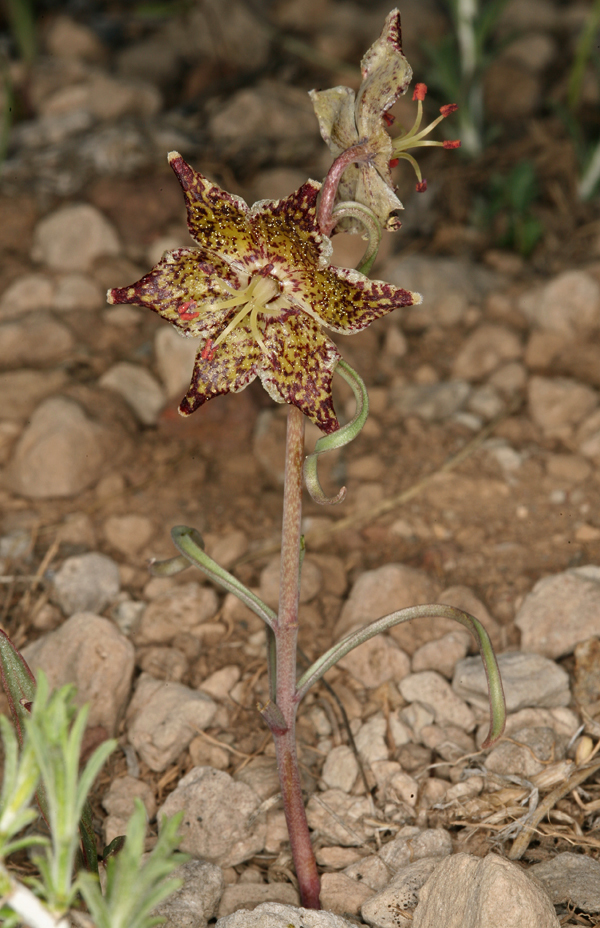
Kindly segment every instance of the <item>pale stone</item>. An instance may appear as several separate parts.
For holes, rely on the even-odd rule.
[[[183,885],[152,911],[152,916],[164,919],[163,928],[206,928],[208,922],[216,916],[224,885],[224,876],[221,868],[206,861],[190,860],[174,870],[171,877],[183,880]]]
[[[463,408],[471,392],[471,386],[463,380],[454,381],[431,384],[420,384],[400,385],[392,387],[390,391],[390,401],[394,408],[404,416],[415,415],[427,421],[436,422],[445,421]]]
[[[398,871],[386,887],[368,900],[361,909],[361,914],[364,920],[374,928],[412,928],[412,913],[419,900],[419,891],[434,870],[440,864],[440,859],[434,857],[421,859],[409,864]]]
[[[70,271],[85,271],[99,256],[119,254],[120,249],[119,239],[113,227],[102,213],[90,204],[82,203],[63,206],[40,221],[35,230],[32,258],[57,270]]]
[[[322,866],[332,869],[342,869],[360,861],[362,858],[360,851],[354,848],[333,846],[326,846],[321,848],[317,848],[315,852],[317,863]]]
[[[364,761],[368,764],[378,761],[387,760],[389,752],[385,739],[387,728],[387,721],[382,713],[377,713],[361,726],[355,736],[355,741],[356,747]]]
[[[133,632],[133,638],[136,645],[169,643],[178,633],[189,632],[193,634],[202,624],[207,622],[216,615],[218,608],[218,599],[215,591],[211,588],[201,586],[196,582],[180,585],[159,595],[145,610]]]
[[[276,555],[262,571],[260,577],[260,597],[272,608],[277,608],[279,597],[280,571],[281,559],[280,555]],[[322,573],[315,560],[309,556],[304,558],[301,575],[300,592],[300,603],[310,602],[319,592],[322,582]]]
[[[89,311],[101,308],[105,302],[104,295],[96,282],[92,279],[82,274],[75,273],[62,276],[58,279],[54,301],[54,308],[59,311]]]
[[[578,334],[585,334],[600,325],[600,286],[592,275],[582,270],[569,270],[560,274],[539,290],[524,294],[520,300],[520,307],[534,324],[545,330],[558,333],[563,336],[574,337]]]
[[[209,766],[221,770],[227,770],[230,763],[230,755],[226,749],[219,746],[208,741],[200,735],[199,735],[190,742],[188,749],[193,766]]]
[[[0,319],[10,319],[31,311],[52,308],[54,303],[55,289],[52,279],[45,274],[37,273],[31,273],[19,277],[9,285],[2,295],[0,302]]]
[[[235,563],[235,562],[245,554],[248,548],[248,539],[245,533],[240,530],[234,530],[221,535],[212,535],[208,534],[204,535],[205,547],[206,553],[222,567],[229,570]]]
[[[367,688],[375,688],[389,680],[399,681],[410,672],[410,659],[396,644],[389,636],[381,634],[370,639],[352,650],[338,661],[337,665],[348,672]]]
[[[557,748],[556,736],[552,729],[543,727],[537,728],[525,728],[512,732],[511,741],[502,741],[491,751],[485,762],[485,768],[495,774],[518,776],[528,778],[542,772],[550,762],[561,759],[561,753]]]
[[[128,822],[134,811],[134,798],[140,798],[144,804],[149,819],[153,818],[156,812],[156,804],[153,789],[144,781],[128,775],[113,780],[101,803],[109,816],[104,823],[105,842],[107,846],[115,837],[125,834]]]
[[[521,357],[523,349],[520,339],[514,332],[504,326],[493,324],[484,324],[478,328],[467,338],[455,359],[452,370],[452,375],[455,379],[471,381],[480,380],[498,368],[502,362],[513,361]]]
[[[19,320],[10,320],[0,324],[0,367],[10,368],[52,365],[62,361],[74,348],[75,340],[70,330],[47,313],[35,311],[27,314]]]
[[[350,796],[338,789],[329,789],[322,793],[313,795],[309,800],[306,810],[309,827],[314,830],[318,830],[325,840],[333,844],[349,847],[359,846],[366,840],[367,832],[361,820],[371,815],[371,804],[369,800],[363,797]]]
[[[164,326],[157,330],[154,343],[157,370],[165,388],[166,396],[170,398],[182,396],[187,392],[191,380],[196,354],[200,345],[200,339],[183,337],[173,326]]]
[[[442,676],[434,671],[423,671],[407,675],[399,684],[400,693],[408,702],[419,701],[431,708],[434,714],[436,723],[442,725],[446,723],[454,724],[468,732],[473,730],[475,726],[475,717],[472,711],[462,699],[457,696],[448,683]]]
[[[549,659],[535,653],[508,652],[498,656],[498,660],[508,712],[514,712],[527,707],[542,707],[549,708],[568,705],[570,701],[569,677],[565,670]],[[453,683],[453,689],[461,698],[465,699],[474,706],[485,711],[488,706],[488,691],[487,680],[483,663],[479,657],[462,659],[456,667]]]
[[[423,830],[415,826],[404,826],[393,840],[384,845],[378,854],[393,874],[410,863],[425,858],[442,858],[452,854],[452,842],[450,834],[444,828],[427,829]]]
[[[96,61],[102,58],[104,54],[104,48],[94,30],[64,14],[59,14],[49,23],[49,27],[45,35],[45,44],[49,53],[56,58],[67,59],[75,61]]]
[[[220,901],[218,912],[219,918],[223,918],[241,909],[245,910],[250,909],[267,902],[274,902],[289,905],[298,905],[300,900],[298,891],[289,883],[274,883],[258,884],[240,883],[226,886]]]
[[[358,764],[351,748],[345,745],[340,745],[329,752],[322,769],[321,776],[328,788],[341,790],[347,793],[351,791],[358,775]]]
[[[141,670],[160,680],[172,682],[180,682],[188,671],[188,661],[184,653],[177,648],[173,647],[150,646],[145,648],[138,649],[137,656],[137,663]]]
[[[96,552],[68,557],[52,579],[51,596],[61,608],[65,615],[69,616],[79,612],[90,612],[99,613],[117,598],[120,588],[120,583],[118,566],[111,558]]]
[[[529,869],[528,874],[540,881],[555,905],[567,903],[586,912],[595,914],[600,912],[600,862],[583,853],[563,852],[554,857],[535,865]]]
[[[448,679],[452,678],[456,664],[466,656],[470,642],[470,636],[468,632],[459,630],[447,634],[440,638],[422,645],[413,655],[411,665],[412,672],[417,672],[425,670],[433,670],[438,672]]]
[[[534,422],[539,425],[547,437],[564,437],[570,434],[569,430],[576,426],[592,412],[598,404],[598,394],[588,386],[566,378],[549,378],[534,376],[529,381],[528,393],[530,414]]]
[[[549,576],[539,581],[525,598],[516,615],[515,623],[521,632],[521,646],[524,650],[538,653],[550,658],[557,658],[571,653],[578,642],[584,641],[598,633],[600,609],[600,572],[597,567],[584,567]]]
[[[381,889],[389,882],[390,876],[389,870],[381,859],[377,854],[371,854],[347,866],[343,872],[354,881],[359,881],[375,892],[377,892]]]
[[[358,915],[362,906],[373,894],[373,890],[368,886],[351,878],[343,872],[336,872],[332,873],[324,873],[321,878],[320,902],[323,908],[336,914],[352,916]]]
[[[199,685],[198,689],[207,694],[216,700],[222,700],[226,699],[231,689],[239,680],[241,675],[241,671],[238,665],[227,665],[209,676]]]
[[[107,541],[111,546],[126,555],[135,555],[148,543],[154,532],[154,527],[149,517],[131,513],[121,516],[110,516],[104,524],[104,534]]]
[[[243,909],[218,921],[215,928],[356,928],[356,923],[333,913],[321,910],[307,909],[274,903],[266,903],[250,911]]]
[[[141,423],[145,425],[152,425],[156,423],[166,400],[163,389],[153,376],[143,366],[127,362],[119,362],[109,369],[99,380],[99,386],[118,392],[131,408]]]
[[[67,379],[66,373],[60,370],[43,372],[28,369],[0,373],[0,409],[3,420],[14,420],[19,421],[27,419],[33,412],[38,403],[49,395],[57,391],[63,386]]]

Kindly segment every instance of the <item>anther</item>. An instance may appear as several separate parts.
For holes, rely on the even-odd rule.
[[[424,101],[427,91],[427,85],[423,83],[417,83],[414,88],[412,100],[415,101]]]
[[[201,358],[204,360],[213,361],[216,352],[213,348],[213,342],[209,337],[206,342],[201,352]]]
[[[444,105],[440,108],[440,112],[442,116],[447,117],[458,110],[458,104],[450,104]]]
[[[396,167],[399,163],[399,158],[394,158],[389,161],[389,167],[392,168]]]
[[[456,149],[461,147],[461,140],[447,140],[442,143],[442,147],[447,150]]]
[[[420,193],[425,192],[427,189],[427,181],[428,180],[424,179],[416,183],[416,191]]]
[[[196,307],[196,301],[189,301],[182,304],[176,310],[181,320],[188,321],[195,318],[200,315],[198,311],[190,311],[191,307]]]
[[[391,126],[395,122],[395,118],[392,114],[385,112],[384,112],[382,117],[384,122],[387,126]]]

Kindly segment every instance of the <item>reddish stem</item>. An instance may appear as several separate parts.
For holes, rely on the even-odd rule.
[[[367,145],[367,140],[343,151],[335,160],[331,166],[321,188],[318,210],[318,224],[322,234],[329,235],[336,224],[332,216],[338,186],[344,172],[349,165],[355,163],[365,163],[371,160],[372,154]]]
[[[290,405],[288,413],[283,516],[279,615],[274,631],[277,657],[276,686],[276,703],[286,725],[284,732],[279,725],[271,727],[275,745],[282,797],[295,868],[303,907],[319,910],[320,884],[304,806],[296,751],[295,728],[297,706],[296,695],[296,659],[300,570],[301,503],[304,450],[304,415],[295,407]]]

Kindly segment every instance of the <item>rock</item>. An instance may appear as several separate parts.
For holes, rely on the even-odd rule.
[[[412,740],[412,733],[408,725],[400,719],[398,712],[393,712],[389,714],[388,722],[389,734],[395,747],[405,744]]]
[[[267,828],[265,840],[265,853],[270,854],[279,854],[284,848],[289,847],[289,836],[284,809],[268,809],[266,816],[266,820]]]
[[[240,558],[245,554],[248,548],[248,539],[245,533],[240,530],[234,530],[221,535],[216,535],[208,534],[204,535],[204,539],[206,547],[205,550],[218,564],[226,569],[230,569],[235,563]]]
[[[417,740],[419,740],[421,731],[424,726],[433,724],[435,717],[435,712],[432,707],[426,706],[418,700],[399,710],[400,721],[410,729]]]
[[[442,676],[434,671],[423,671],[408,675],[398,685],[401,695],[409,702],[418,701],[424,704],[433,711],[436,723],[443,726],[448,723],[456,725],[468,732],[473,730],[475,726],[475,717],[472,711],[463,700],[458,697],[449,684]]]
[[[480,265],[454,258],[441,258],[415,255],[408,257],[392,257],[381,272],[384,279],[396,285],[423,294],[424,304],[417,311],[423,313],[426,307],[442,303],[450,294],[460,296],[464,301],[478,302],[483,294],[496,287],[501,278],[495,273]]]
[[[595,914],[600,912],[600,862],[582,853],[565,852],[532,867],[526,872],[541,882],[555,905],[566,903],[585,912]]]
[[[52,365],[62,361],[73,349],[75,341],[71,331],[64,325],[45,312],[30,312],[22,319],[3,322],[0,326],[0,368],[13,368],[27,366],[41,366]]]
[[[407,656],[388,635],[379,634],[351,651],[337,662],[337,666],[347,671],[366,688],[375,688],[389,680],[399,681],[410,672],[410,660]]]
[[[398,385],[390,388],[390,404],[403,416],[415,415],[427,421],[445,421],[459,411],[465,404],[471,391],[470,386],[464,381],[455,381],[426,384]]]
[[[60,370],[42,372],[28,369],[9,372],[0,373],[0,407],[3,419],[20,421],[28,418],[33,412],[37,404],[43,399],[63,386],[67,378],[65,373]]]
[[[187,632],[194,634],[201,625],[214,617],[218,609],[218,599],[216,593],[212,588],[204,587],[194,581],[178,586],[158,596],[145,610],[133,631],[133,639],[137,645],[152,644],[168,644],[178,633]]]
[[[409,864],[424,858],[442,858],[452,854],[452,842],[450,834],[444,828],[427,829],[423,830],[415,826],[404,826],[393,840],[384,845],[378,854],[392,873],[396,873]]]
[[[357,916],[360,912],[362,906],[373,894],[373,890],[366,885],[351,878],[343,872],[336,872],[332,873],[324,873],[321,878],[320,902],[323,909],[340,915]]]
[[[420,734],[421,742],[427,747],[437,752],[443,759],[453,763],[465,755],[475,752],[475,741],[464,730],[454,725],[447,725],[443,727],[435,725],[422,727]]]
[[[156,804],[153,790],[145,781],[127,775],[113,780],[101,803],[108,814],[104,824],[105,845],[109,845],[115,837],[125,834],[128,822],[134,810],[134,798],[140,798],[144,804],[149,819],[153,818],[156,812]]]
[[[377,854],[372,854],[348,865],[345,869],[345,874],[355,881],[358,881],[368,887],[375,892],[379,891],[389,882],[390,876],[389,870],[385,864]]]
[[[53,269],[61,271],[86,271],[97,258],[106,255],[117,255],[120,250],[120,243],[116,232],[105,216],[89,203],[67,205],[58,209],[40,221],[35,228],[32,254],[33,260],[45,264]]]
[[[341,790],[346,793],[350,793],[358,775],[358,764],[351,748],[345,745],[340,745],[329,752],[322,769],[321,776],[328,788]]]
[[[205,861],[191,860],[175,869],[171,877],[183,879],[183,886],[153,910],[151,914],[167,920],[163,922],[164,928],[205,928],[217,914],[224,886],[223,872],[220,867]]]
[[[469,397],[467,407],[467,411],[486,420],[491,419],[498,415],[503,409],[505,404],[497,389],[493,385],[488,383],[473,390]]]
[[[575,649],[574,689],[573,694],[576,701],[580,706],[590,706],[600,700],[600,641],[596,636],[577,645]]]
[[[227,773],[207,767],[196,767],[180,780],[159,811],[159,818],[163,815],[171,816],[181,810],[185,813],[180,829],[184,837],[179,849],[197,858],[203,858],[224,868],[237,865],[261,852],[264,846],[266,828],[264,817],[254,818],[261,800],[246,784],[234,781]]]
[[[236,772],[234,779],[250,787],[259,798],[261,802],[277,794],[280,790],[279,777],[275,758],[263,754],[251,760],[247,765]]]
[[[527,381],[527,371],[524,365],[518,362],[510,362],[497,369],[489,378],[489,384],[495,387],[502,395],[511,397],[525,388]]]
[[[559,922],[546,892],[517,865],[492,853],[481,859],[461,852],[441,862],[421,889],[411,928],[482,928],[496,928],[501,912],[501,923],[512,928],[559,928]]]
[[[515,733],[525,728],[551,728],[558,737],[558,742],[563,745],[568,743],[579,727],[579,718],[571,709],[560,707],[549,710],[541,708],[527,708],[507,715],[504,735],[512,738]],[[489,724],[487,720],[478,727],[476,738],[477,746],[481,745],[488,733]]]
[[[550,658],[558,658],[572,652],[576,644],[598,633],[598,618],[600,607],[600,570],[593,566],[566,571],[540,580],[525,598],[516,615],[515,623],[521,632],[521,646],[524,651],[536,652]]]
[[[188,671],[189,667],[187,657],[182,651],[175,647],[150,646],[138,649],[137,654],[137,664],[141,670],[159,680],[174,682],[180,682]]]
[[[188,746],[198,729],[203,730],[210,724],[216,712],[217,706],[207,695],[193,691],[180,683],[158,681],[145,672],[141,674],[127,712],[128,739],[150,769],[159,772],[164,770],[177,759],[183,750]]]
[[[440,863],[440,859],[435,857],[418,860],[400,869],[386,887],[368,900],[361,909],[362,919],[374,928],[412,928],[412,913],[419,900],[419,891],[434,870]]]
[[[55,288],[52,279],[45,274],[31,273],[19,277],[8,286],[4,292],[0,301],[0,319],[10,319],[32,311],[52,308],[55,300]]]
[[[553,477],[562,482],[569,484],[579,483],[584,481],[592,474],[592,467],[588,461],[578,455],[572,454],[554,454],[549,456],[546,462],[546,466],[549,476]]]
[[[413,605],[434,602],[439,588],[425,571],[398,564],[388,564],[380,568],[364,572],[354,584],[334,630],[334,637],[338,639],[354,628],[365,625],[382,616]],[[423,619],[416,623],[412,623],[406,634],[404,626],[397,626],[390,632],[406,653],[411,654],[423,641],[410,645],[415,636],[418,640],[419,631],[422,627]]]
[[[199,345],[199,339],[182,337],[173,326],[164,326],[157,330],[154,343],[157,370],[165,388],[166,395],[169,399],[180,396],[187,392],[191,379],[196,355]]]
[[[109,369],[99,380],[100,386],[114,391],[121,395],[130,407],[140,422],[145,425],[155,425],[166,400],[163,389],[153,376],[143,366],[126,362],[119,362]]]
[[[281,561],[280,555],[276,555],[262,571],[260,577],[260,598],[275,610],[279,601],[280,567]],[[322,573],[316,562],[310,557],[305,557],[302,567],[300,590],[300,603],[306,603],[312,600],[319,592],[322,581]]]
[[[403,803],[412,808],[416,807],[419,790],[419,784],[413,777],[401,770],[389,776],[385,784],[385,796],[391,801],[397,803]]]
[[[104,535],[109,544],[125,555],[135,555],[148,543],[154,532],[154,527],[149,517],[136,514],[129,514],[121,516],[110,516],[104,524]]]
[[[77,688],[75,700],[78,706],[90,702],[90,710],[87,722],[88,727],[102,726],[110,736],[114,734],[128,698],[134,667],[134,648],[110,620],[86,612],[72,616],[57,629],[43,636],[23,650],[23,654],[34,674],[41,668],[46,673],[51,689],[73,682]]]
[[[498,664],[500,669],[508,713],[527,707],[543,707],[550,708],[569,705],[570,700],[569,677],[564,669],[545,657],[534,653],[510,652],[498,655]],[[484,711],[488,709],[487,680],[483,663],[479,657],[462,659],[456,668],[452,686],[455,692],[474,706]]]
[[[371,815],[371,804],[367,798],[363,797],[350,796],[338,789],[329,789],[322,793],[311,796],[306,809],[308,823],[310,828],[319,832],[327,842],[346,847],[360,846],[366,839],[367,831],[361,820]]]
[[[47,51],[55,58],[77,61],[97,61],[103,59],[105,51],[104,47],[93,30],[85,25],[77,22],[67,15],[59,14],[51,22],[45,36],[45,43]]]
[[[537,728],[523,728],[511,734],[511,742],[503,741],[494,748],[488,756],[485,762],[485,766],[488,771],[501,775],[514,775],[529,778],[541,772],[552,761],[561,759],[561,753],[557,748],[557,740],[554,732],[551,728],[539,727]]]
[[[222,701],[226,699],[230,691],[240,678],[241,671],[238,665],[227,665],[209,676],[199,685],[198,689],[206,693],[214,699]]]
[[[498,368],[502,362],[513,361],[521,357],[524,351],[519,338],[513,331],[504,326],[493,324],[484,324],[479,327],[468,337],[455,359],[452,370],[452,375],[455,380],[478,381]]]
[[[353,848],[326,846],[315,850],[316,858],[319,865],[332,869],[342,869],[362,860],[361,852]]]
[[[209,742],[199,734],[190,744],[188,749],[193,766],[209,766],[221,770],[227,770],[230,762],[230,754],[223,748]]]
[[[600,325],[600,286],[592,275],[582,270],[570,270],[560,274],[542,288],[523,294],[519,302],[519,307],[533,324],[542,329],[558,333],[564,337],[574,337],[579,334],[586,334]]]
[[[413,672],[428,670],[435,670],[448,679],[452,678],[456,664],[464,658],[467,653],[470,642],[470,634],[465,631],[459,630],[447,634],[436,640],[428,642],[415,651],[412,658],[411,667]]]
[[[105,303],[105,297],[97,283],[92,279],[82,274],[74,273],[61,276],[58,281],[53,305],[56,310],[61,312],[82,311],[92,311],[103,307]]]
[[[36,410],[18,442],[6,472],[6,481],[13,491],[30,498],[38,499],[75,496],[98,480],[105,464],[112,452],[114,458],[118,432],[113,432],[89,419],[81,407],[72,400],[60,397],[45,400]]]
[[[274,903],[266,903],[259,906],[251,912],[243,909],[218,921],[215,928],[355,928],[355,923],[329,912],[300,908]]]
[[[358,751],[364,761],[369,765],[377,761],[387,761],[389,753],[386,742],[387,722],[382,712],[378,713],[362,724],[355,736],[355,743]]]
[[[52,588],[52,597],[66,615],[70,616],[78,612],[90,612],[99,613],[117,598],[120,588],[119,567],[113,560],[106,556],[95,552],[68,557],[53,577]]]
[[[272,902],[297,906],[300,902],[299,892],[289,883],[276,882],[259,884],[241,883],[226,886],[221,898],[218,910],[218,917],[223,918],[241,909],[245,910],[251,910],[257,906],[265,903]]]
[[[540,426],[546,437],[566,438],[570,435],[571,429],[575,427],[593,411],[598,403],[598,395],[593,389],[575,381],[564,378],[549,378],[534,376],[530,378],[528,389],[529,411],[534,422]]]

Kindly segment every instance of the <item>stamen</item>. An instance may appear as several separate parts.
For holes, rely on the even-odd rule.
[[[252,309],[250,320],[250,326],[251,332],[254,338],[265,355],[267,353],[265,344],[258,327],[258,317],[259,305],[255,303]]]
[[[189,301],[180,305],[176,310],[181,320],[186,321],[196,318],[200,314],[199,311],[190,311],[191,307],[195,308],[197,304],[195,301]]]
[[[440,108],[440,112],[443,117],[447,117],[458,110],[458,104],[450,104],[444,105]]]
[[[412,98],[413,102],[416,101],[422,102],[424,100],[427,93],[427,85],[423,83],[417,83],[414,89]]]
[[[391,114],[387,112],[383,112],[382,118],[386,125],[389,126],[393,125],[395,121],[395,117]]]
[[[212,347],[216,348],[226,337],[242,320],[251,311],[254,304],[254,300],[249,300],[241,309],[222,332],[214,343]]]
[[[427,181],[428,180],[424,179],[421,181],[417,182],[416,187],[416,191],[420,193],[425,192],[427,189]]]
[[[394,158],[389,161],[389,165],[390,169],[395,167],[397,166],[399,162],[399,158]]]
[[[442,143],[442,147],[447,150],[456,149],[461,147],[461,140],[447,140]]]
[[[212,339],[208,338],[202,350],[201,355],[202,359],[212,361],[216,353],[214,349]]]

